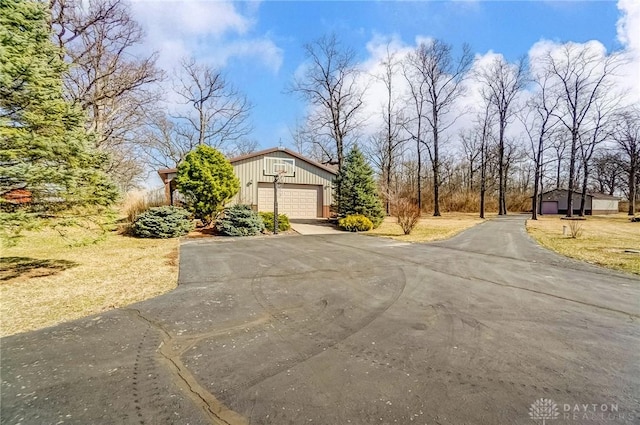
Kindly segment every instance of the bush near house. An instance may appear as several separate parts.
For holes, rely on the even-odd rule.
[[[373,170],[367,162],[363,154],[356,146],[348,154],[335,182],[336,203],[339,217],[345,217],[351,215],[363,215],[370,220],[374,228],[378,227],[382,222],[384,218],[384,210],[381,202],[378,196],[377,187]]]
[[[152,208],[138,215],[133,224],[131,229],[134,236],[145,238],[170,238],[182,236],[188,233],[195,227],[190,217],[190,213],[182,208],[171,206],[161,206]]]
[[[260,215],[254,211],[247,205],[234,205],[224,210],[224,216],[217,221],[215,227],[220,234],[228,236],[250,236],[255,235],[261,232],[265,229],[264,223]]]
[[[274,212],[260,212],[259,214],[263,221],[266,231],[273,231],[274,225]],[[290,229],[290,223],[287,215],[283,214],[278,214],[278,231],[286,231]]]
[[[223,208],[239,191],[240,184],[231,164],[225,156],[217,150],[206,145],[199,145],[196,149],[188,153],[178,167],[176,181],[179,192],[185,196],[187,207],[193,214],[195,218],[199,219],[206,225],[210,224]]]
[[[352,232],[359,232],[372,230],[375,227],[370,219],[363,215],[349,215],[345,217],[338,220],[338,225],[341,229]]]

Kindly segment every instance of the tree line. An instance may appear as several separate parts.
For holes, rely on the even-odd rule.
[[[422,210],[427,199],[435,217],[440,215],[443,190],[447,197],[447,209],[471,208],[484,217],[488,196],[493,197],[498,214],[507,214],[509,196],[515,197],[514,208],[531,210],[534,219],[541,210],[539,195],[548,188],[569,189],[567,216],[585,214],[587,192],[595,191],[622,195],[629,200],[629,214],[635,214],[640,174],[640,106],[626,100],[618,79],[626,58],[619,52],[603,53],[592,44],[567,43],[549,49],[530,64],[525,57],[509,63],[502,55],[489,56],[482,64],[465,44],[456,55],[453,45],[437,39],[422,42],[409,52],[394,51],[389,43],[374,75],[365,73],[358,62],[354,50],[347,47],[333,34],[305,46],[309,63],[306,73],[295,81],[291,90],[299,94],[313,106],[308,117],[293,133],[298,149],[320,161],[341,166],[345,146],[356,143],[365,149],[379,173],[381,191],[386,201],[387,214],[391,212],[394,199],[409,198]],[[366,119],[366,80],[383,82],[378,133],[368,136],[358,132]],[[581,205],[573,205],[572,191],[580,193]]]
[[[502,214],[530,203],[529,196],[555,186],[582,192],[582,204],[577,208],[583,215],[585,194],[592,189],[628,197],[630,213],[634,213],[640,179],[638,130],[640,107],[619,96],[616,78],[625,59],[618,53],[603,54],[590,45],[566,44],[548,52],[532,65],[524,59],[511,62],[496,54],[480,64],[468,45],[457,49],[442,40],[426,40],[407,53],[388,45],[375,73],[366,73],[358,60],[357,53],[332,33],[303,46],[307,57],[305,70],[285,90],[309,103],[309,113],[291,135],[296,149],[320,162],[341,168],[350,149],[358,144],[376,170],[387,213],[392,213],[394,202],[402,199],[440,216],[441,210],[479,209],[482,217],[488,207]],[[221,70],[185,57],[174,71],[159,69],[157,52],[140,53],[144,33],[125,0],[9,0],[2,2],[1,125],[2,136],[0,185],[3,193],[28,184],[41,201],[59,200],[62,188],[78,190],[86,184],[96,196],[76,196],[76,200],[113,201],[117,188],[123,192],[139,184],[147,168],[175,167],[198,145],[210,145],[231,156],[255,151],[259,143],[251,138],[251,102]],[[383,94],[372,99],[368,91],[373,84],[382,84]],[[57,99],[55,105],[36,104],[38,98]],[[166,100],[167,90],[180,102],[169,105]],[[532,208],[534,217],[541,206],[534,195]],[[78,170],[84,170],[92,176],[77,180]],[[26,74],[26,63],[38,64]],[[60,138],[48,136],[54,127]],[[381,106],[372,114],[372,102]],[[54,121],[39,121],[42,115]],[[380,123],[372,132],[371,122]]]

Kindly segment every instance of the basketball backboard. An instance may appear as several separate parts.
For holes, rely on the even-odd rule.
[[[264,175],[270,176],[289,177],[295,177],[295,159],[291,158],[265,157],[264,160]]]

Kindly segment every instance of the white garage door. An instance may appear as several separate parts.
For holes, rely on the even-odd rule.
[[[319,186],[291,185],[285,185],[279,190],[278,201],[278,207],[279,213],[284,214],[293,219],[312,218],[318,217],[318,208]],[[258,188],[258,211],[273,211],[274,197],[273,185],[268,186],[262,186]]]

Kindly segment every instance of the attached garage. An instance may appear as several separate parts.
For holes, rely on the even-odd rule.
[[[304,219],[322,217],[322,205],[321,186],[309,185],[283,184],[278,193],[278,209],[279,213],[285,214],[292,219]],[[273,211],[274,207],[274,189],[273,184],[265,183],[260,183],[258,190],[258,201],[257,205],[259,211]]]

